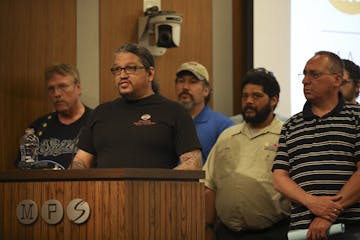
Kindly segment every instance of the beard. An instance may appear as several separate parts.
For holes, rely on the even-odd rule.
[[[137,91],[134,87],[134,86],[131,81],[128,81],[128,86],[125,88],[121,88],[121,83],[119,82],[116,86],[116,87],[121,98],[128,100],[135,100],[141,98],[142,96],[145,92],[145,90],[140,90],[138,86]],[[140,86],[140,88],[142,87],[146,88],[146,86]]]
[[[131,99],[132,95],[131,93],[127,93],[121,92],[119,90],[119,96],[120,96],[125,99]]]
[[[189,111],[194,107],[195,103],[194,98],[191,94],[186,91],[182,91],[184,92],[181,92],[178,96],[179,103],[188,111]],[[181,101],[181,97],[183,94],[187,94],[191,99],[191,101],[187,102],[185,102]]]
[[[258,110],[254,107],[250,106],[245,106],[243,110],[241,112],[246,123],[250,123],[257,124],[264,122],[268,117],[270,113],[271,115],[272,109],[270,103],[270,101],[268,104]],[[255,114],[254,116],[250,116],[246,115],[246,112],[249,108],[255,112]]]
[[[132,92],[128,89],[121,89],[121,82],[119,82],[115,84],[115,87],[119,94],[119,96],[120,96],[125,99],[129,98],[131,96]],[[130,86],[130,83],[129,84]]]
[[[352,91],[353,90],[355,100],[357,97],[358,99],[359,93],[359,88],[354,84],[358,84],[356,83],[354,83],[353,87]]]
[[[194,107],[194,103],[193,102],[189,102],[185,103],[186,102],[180,102],[180,104],[188,111],[192,111],[190,110]]]

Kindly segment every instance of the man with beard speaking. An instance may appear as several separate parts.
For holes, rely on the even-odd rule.
[[[274,75],[262,67],[247,72],[241,84],[241,111],[245,121],[227,129],[221,134],[211,151],[203,168],[206,172],[205,186],[206,208],[206,239],[214,239],[215,235],[219,239],[234,239],[278,240],[287,239],[288,221],[290,202],[273,188],[273,175],[271,169],[276,153],[282,122],[278,120],[274,112],[279,100],[280,87]]]

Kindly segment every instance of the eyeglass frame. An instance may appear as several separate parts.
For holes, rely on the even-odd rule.
[[[355,83],[356,81],[352,79],[343,79],[341,85],[344,85],[352,82]]]
[[[308,72],[304,71],[303,73],[299,73],[298,76],[302,81],[307,75],[308,77],[308,78],[312,80],[317,79],[324,75],[335,75],[340,73],[334,72],[326,73],[318,71],[311,70]]]
[[[116,66],[118,67],[114,67],[110,68],[111,73],[115,76],[119,74],[123,71],[127,74],[129,75],[134,74],[135,74],[138,69],[146,69],[146,67],[144,66],[128,66],[122,67]]]
[[[75,81],[70,84],[65,83],[61,83],[55,86],[47,87],[47,91],[50,95],[54,94],[57,89],[61,92],[63,93],[68,91],[68,90],[72,85],[76,85],[78,82]]]

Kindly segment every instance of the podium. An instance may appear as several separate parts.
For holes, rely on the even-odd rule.
[[[0,171],[0,239],[4,240],[25,239],[62,239],[66,240],[75,239],[97,240],[110,239],[123,240],[142,239],[165,240],[204,239],[205,229],[205,211],[204,184],[198,180],[205,177],[204,171],[188,171],[164,169],[87,169],[85,170],[14,170]],[[84,213],[81,203],[87,203],[89,214],[87,220],[82,223],[76,223],[69,215],[67,211],[75,206],[70,204],[73,200],[78,201],[76,213]],[[55,200],[63,206],[63,215],[58,223],[49,223],[45,219],[51,219],[54,213],[61,208],[45,206],[49,201]],[[23,203],[30,200],[37,206],[38,215],[35,221],[36,211],[35,206],[27,207]],[[31,224],[21,222],[25,218],[33,219]]]

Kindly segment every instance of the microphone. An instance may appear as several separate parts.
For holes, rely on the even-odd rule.
[[[30,168],[33,169],[46,169],[61,170],[65,170],[65,167],[59,163],[51,160],[42,160],[35,162],[31,163]]]

